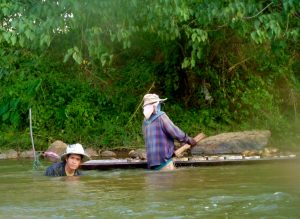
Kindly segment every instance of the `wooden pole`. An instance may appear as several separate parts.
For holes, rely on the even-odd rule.
[[[36,157],[35,150],[34,142],[33,138],[32,125],[32,120],[31,111],[31,107],[29,110],[29,115],[30,129],[30,135],[32,144],[32,148],[34,156],[34,159]]]
[[[183,152],[191,148],[191,145],[187,144],[184,145],[175,151],[175,155],[176,157],[180,157]],[[194,139],[197,143],[198,142],[204,138],[205,138],[205,135],[203,133],[199,133],[198,135],[194,137]]]

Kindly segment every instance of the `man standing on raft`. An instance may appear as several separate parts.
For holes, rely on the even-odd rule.
[[[171,121],[165,112],[161,111],[161,103],[168,99],[160,99],[158,95],[154,94],[147,94],[144,96],[143,113],[145,117],[143,124],[143,133],[146,147],[148,168],[155,170],[174,170],[175,168],[172,158],[174,151],[174,139],[175,139],[182,143],[186,143],[192,146],[196,146],[197,142],[186,134]]]

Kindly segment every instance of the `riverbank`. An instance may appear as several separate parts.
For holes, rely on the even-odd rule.
[[[142,149],[134,149],[136,150],[129,149],[119,148],[121,149],[107,150],[96,150],[92,148],[88,148],[87,147],[86,152],[91,158],[96,159],[100,159],[111,158],[109,159],[116,158],[126,158],[129,156],[130,152],[137,151],[142,151],[139,153],[146,152]],[[34,154],[33,150],[29,150],[19,151],[13,149],[10,149],[6,150],[0,151],[0,160],[13,159],[34,159]],[[36,156],[38,156],[44,158],[44,151],[36,151]]]
[[[295,154],[295,147],[293,151],[288,149],[280,150],[279,148],[273,147],[270,141],[271,132],[268,130],[249,130],[249,131],[221,133],[221,134],[206,137],[200,141],[193,148],[186,151],[183,150],[183,154],[179,154],[175,151],[176,157],[196,157],[198,156],[203,157],[212,156],[221,157],[224,155],[231,155],[247,157],[259,156],[260,157],[266,157],[287,156]],[[54,140],[45,151],[24,150],[9,149],[0,151],[0,160],[7,159],[32,159],[36,157],[43,158],[53,162],[57,162],[62,154],[65,153],[68,144],[60,140]],[[147,159],[145,148],[141,146],[141,148],[116,148],[108,150],[85,146],[84,147],[86,153],[93,159],[124,159],[122,158],[145,160]],[[179,148],[185,148],[180,143],[175,141],[175,150]]]
[[[86,153],[90,155],[91,159],[98,160],[110,159],[114,160],[115,159],[142,160],[146,160],[146,149],[126,149],[122,148],[113,150],[96,150],[92,148],[87,148]],[[191,159],[195,160],[222,160],[225,156],[230,156],[236,159],[240,159],[249,157],[256,158],[268,158],[273,157],[288,156],[293,157],[295,156],[300,157],[300,150],[288,150],[286,151],[281,151],[275,154],[263,153],[259,155],[251,154],[242,154],[208,155],[198,156],[192,155],[186,151],[183,156],[178,158],[177,157],[173,158],[178,161],[187,161]],[[0,160],[21,159],[34,159],[34,153],[32,150],[18,151],[11,149],[0,152]],[[45,151],[36,151],[36,156],[41,159],[50,160],[48,161],[56,162],[56,160],[52,160],[44,155]]]

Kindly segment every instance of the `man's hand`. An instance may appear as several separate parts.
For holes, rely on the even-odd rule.
[[[197,145],[197,143],[193,138],[189,137],[188,141],[188,145],[189,143],[192,147],[196,145]]]
[[[187,142],[188,143],[184,145],[175,151],[176,158],[177,157],[178,157],[185,151],[198,144],[196,143],[198,142],[204,138],[205,138],[205,135],[203,133],[199,133],[198,135],[193,138],[189,137],[188,136]]]

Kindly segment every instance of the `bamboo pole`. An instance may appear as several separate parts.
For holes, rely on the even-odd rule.
[[[30,129],[30,133],[32,145],[32,148],[35,161],[36,159],[36,153],[34,143],[33,137],[32,126],[32,117],[31,113],[32,115],[31,111],[31,107],[29,110],[29,115]]]
[[[183,152],[191,148],[191,145],[187,144],[184,145],[175,151],[175,153],[176,157],[180,157]],[[194,139],[197,143],[198,142],[204,138],[205,138],[205,135],[203,133],[199,133],[198,135],[194,137]]]

